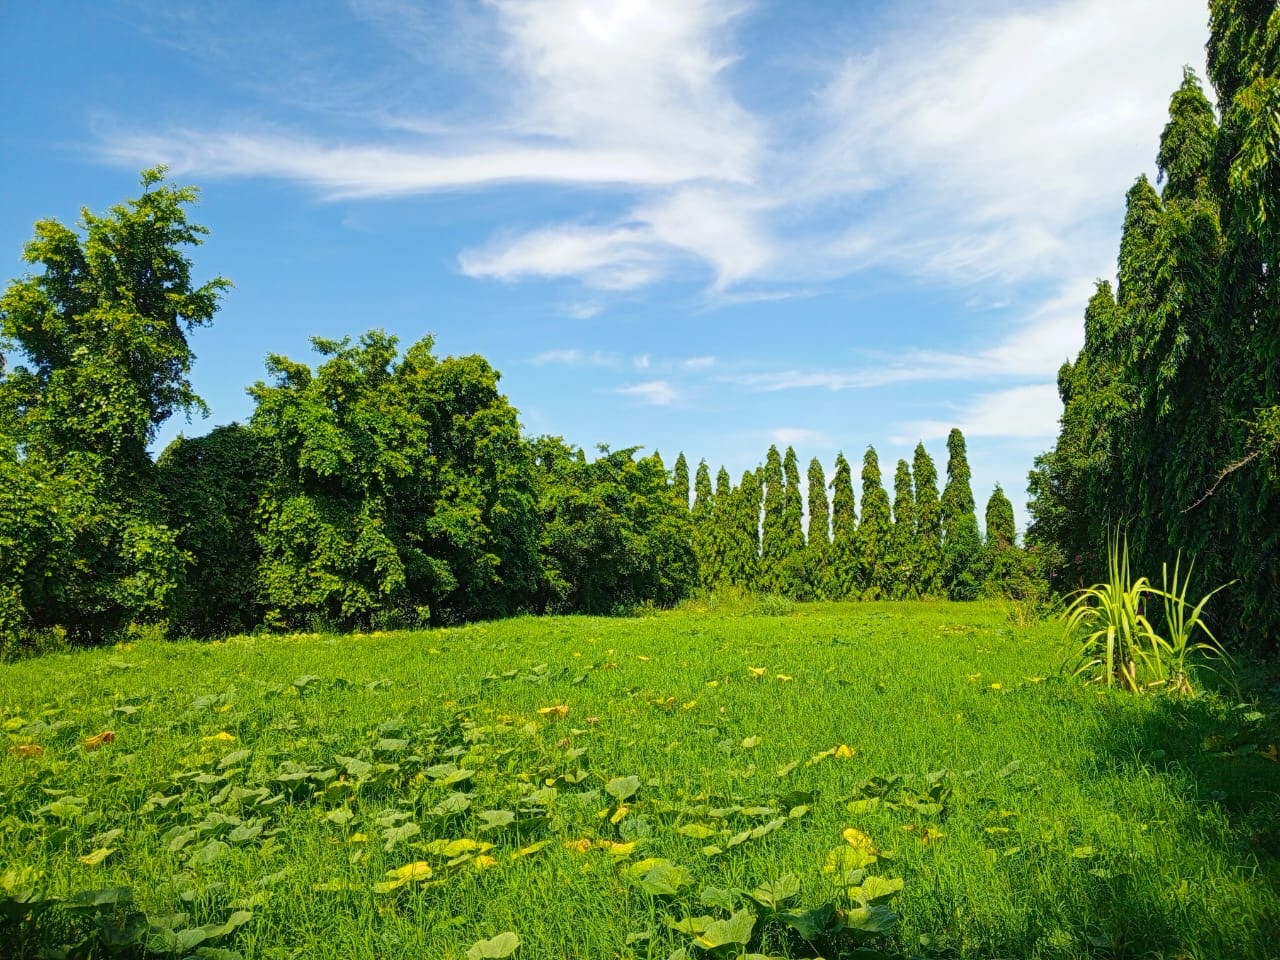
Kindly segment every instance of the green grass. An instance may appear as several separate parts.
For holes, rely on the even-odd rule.
[[[252,957],[459,958],[478,940],[514,930],[522,959],[738,955],[732,945],[706,955],[664,920],[701,914],[723,919],[752,905],[741,893],[793,873],[801,885],[791,909],[857,904],[823,865],[853,826],[880,850],[869,875],[903,880],[892,933],[839,936],[810,946],[761,907],[749,950],[776,957],[846,956],[858,944],[889,956],[1274,958],[1280,926],[1280,768],[1275,717],[1216,698],[1133,697],[1056,676],[1064,654],[1058,625],[1014,627],[991,605],[900,603],[799,606],[787,616],[733,616],[696,609],[638,619],[523,619],[424,633],[345,637],[245,638],[212,645],[147,643],[0,666],[0,720],[10,745],[39,744],[41,755],[0,754],[0,936],[13,956],[31,956],[145,912],[123,935],[184,956],[175,933],[208,924],[202,945]],[[134,903],[97,910],[14,905],[22,887],[36,903],[109,887],[131,887]],[[648,857],[688,869],[687,885],[658,897],[628,867]],[[484,840],[492,866],[472,852],[450,868],[437,838]],[[387,872],[421,860],[432,876],[380,894]],[[631,775],[640,783],[621,816],[605,785]],[[579,840],[638,844],[629,854],[566,848]],[[453,815],[436,808],[453,792],[468,793],[469,808]],[[730,838],[773,823],[766,834],[729,847]],[[84,740],[109,729],[115,740],[86,751]],[[452,785],[445,762],[475,771]],[[95,866],[79,860],[102,848],[113,851]],[[549,843],[524,857],[511,855],[541,839]],[[239,912],[237,930],[213,929]],[[537,713],[564,704],[568,716]],[[844,744],[853,751],[814,759]]]

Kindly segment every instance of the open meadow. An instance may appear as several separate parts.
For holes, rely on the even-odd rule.
[[[696,609],[635,619],[569,618],[518,619],[421,633],[241,638],[214,644],[142,643],[0,666],[0,716],[8,746],[0,758],[0,925],[8,956],[154,954],[173,957],[452,958],[514,955],[525,958],[812,957],[1275,957],[1280,918],[1280,778],[1274,717],[1224,698],[1127,697],[1059,676],[1060,627],[1011,625],[995,605],[933,603],[798,606],[781,616]]]

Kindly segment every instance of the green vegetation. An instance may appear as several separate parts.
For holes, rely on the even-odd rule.
[[[1273,2],[1212,0],[1207,72],[1217,101],[1217,113],[1190,69],[1174,95],[1156,157],[1161,191],[1141,176],[1129,192],[1118,257],[1118,288],[1101,281],[1084,314],[1084,348],[1059,372],[1058,388],[1065,407],[1056,446],[1038,459],[1030,478],[1033,522],[1027,536],[1049,553],[1054,579],[1066,590],[1103,579],[1108,533],[1117,522],[1126,524],[1136,567],[1153,571],[1177,552],[1193,556],[1208,583],[1238,582],[1214,601],[1222,618],[1259,650],[1274,652],[1280,639],[1280,522],[1280,374],[1280,286],[1276,268],[1280,260],[1280,11]]]
[[[525,957],[931,957],[1272,956],[1280,912],[1280,772],[1275,715],[1216,698],[1131,697],[1054,674],[1063,652],[1056,625],[1012,628],[994,605],[907,603],[805,606],[778,618],[704,606],[642,619],[526,618],[412,634],[236,638],[221,644],[140,643],[0,666],[0,821],[0,937],[15,958],[82,941],[148,942],[159,956],[182,957],[203,946],[255,957],[455,958],[511,932]]]

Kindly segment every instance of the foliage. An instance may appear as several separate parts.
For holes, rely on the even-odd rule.
[[[890,568],[890,595],[897,600],[917,596],[915,565],[917,553],[915,507],[910,467],[904,459],[899,459],[895,470],[893,512],[893,521],[888,548],[888,564]]]
[[[1261,649],[1272,648],[1280,634],[1280,527],[1265,520],[1280,511],[1279,437],[1271,425],[1280,421],[1280,336],[1265,318],[1280,315],[1280,286],[1276,277],[1280,184],[1280,129],[1275,122],[1280,96],[1280,17],[1272,3],[1237,0],[1210,2],[1209,74],[1217,99],[1216,112],[1190,69],[1173,95],[1156,156],[1162,191],[1141,176],[1129,192],[1118,261],[1119,289],[1101,283],[1086,312],[1084,347],[1058,378],[1065,411],[1056,447],[1039,458],[1031,478],[1032,537],[1058,556],[1057,581],[1065,590],[1101,575],[1091,558],[1100,557],[1110,527],[1126,520],[1135,561],[1149,570],[1174,550],[1193,554],[1210,581],[1239,580],[1221,596],[1224,620]]]
[[[940,512],[943,535],[942,582],[951,600],[974,600],[979,595],[985,576],[985,555],[977,523],[974,500],[970,484],[970,472],[963,433],[954,427],[948,437],[947,481],[940,502]]]
[[[177,547],[190,559],[169,603],[169,620],[177,634],[199,637],[223,636],[252,630],[262,619],[258,593],[258,572],[261,555],[254,527],[268,472],[267,454],[259,436],[249,428],[234,423],[199,438],[176,438],[157,459],[157,478],[168,526],[178,532]]]
[[[827,581],[827,595],[835,599],[847,599],[857,596],[860,579],[857,540],[858,536],[856,510],[850,465],[842,453],[837,454],[832,485],[832,540]]]
[[[890,504],[882,483],[878,459],[874,447],[868,446],[864,455],[862,473],[862,516],[857,538],[859,571],[861,575],[862,596],[866,599],[880,599],[890,596],[893,573],[889,565],[890,533],[891,525]]]
[[[532,602],[538,584],[537,519],[532,462],[513,409],[497,390],[497,375],[481,357],[435,359],[430,337],[416,343],[398,360],[396,338],[372,330],[358,342],[312,339],[324,361],[316,370],[274,354],[267,359],[274,384],[259,383],[250,390],[258,404],[251,424],[271,456],[270,476],[260,507],[261,588],[273,624],[300,626],[315,620],[352,628],[392,614],[414,624],[429,614],[439,622],[511,613]]]
[[[648,601],[664,606],[674,605],[696,586],[697,568],[691,545],[691,517],[671,496],[665,472],[653,458],[634,458],[636,447],[612,452],[603,447],[597,460],[588,461],[582,451],[569,447],[557,438],[541,438],[535,445],[539,475],[540,549],[545,580],[538,599],[541,610],[611,613]]]
[[[940,596],[942,592],[942,525],[936,466],[922,443],[918,443],[913,454],[912,470],[916,528],[914,569],[918,591],[921,596]]]
[[[1227,585],[1216,587],[1193,605],[1187,599],[1193,564],[1183,578],[1180,574],[1181,556],[1176,560],[1172,574],[1163,564],[1161,588],[1154,587],[1146,577],[1132,578],[1127,537],[1116,530],[1108,540],[1108,580],[1078,591],[1064,613],[1067,638],[1074,639],[1085,631],[1075,656],[1075,676],[1098,669],[1107,686],[1118,684],[1131,692],[1164,686],[1179,693],[1192,694],[1188,666],[1193,654],[1223,660],[1228,658],[1204,620],[1204,609],[1209,599]],[[1145,612],[1149,602],[1158,599],[1162,605],[1164,634],[1158,631]],[[1194,640],[1197,629],[1208,639]]]
[[[99,642],[132,620],[162,619],[184,561],[173,530],[164,524],[154,465],[146,450],[159,426],[175,412],[202,412],[205,408],[188,380],[193,356],[187,337],[193,328],[209,324],[229,283],[220,277],[196,286],[183,248],[199,244],[207,229],[186,219],[198,191],[165,183],[163,167],[142,172],[143,194],[99,216],[82,209],[79,233],[54,220],[39,221],[22,257],[43,270],[11,283],[0,299],[0,355],[15,345],[22,361],[9,370],[0,362],[0,461],[6,480],[26,489],[0,500],[0,541],[24,542],[0,572],[0,629],[63,627],[76,642]]]

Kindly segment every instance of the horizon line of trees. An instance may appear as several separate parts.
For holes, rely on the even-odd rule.
[[[596,458],[556,437],[526,438],[490,364],[480,356],[437,358],[429,336],[401,352],[396,338],[376,329],[353,341],[314,338],[317,366],[268,354],[267,379],[248,388],[256,406],[249,423],[216,427],[204,437],[175,439],[155,460],[147,453],[159,426],[175,413],[206,410],[190,384],[190,330],[210,323],[229,282],[219,277],[196,286],[184,249],[199,244],[207,230],[186,219],[197,189],[170,185],[158,167],[142,173],[143,195],[100,215],[82,211],[81,234],[53,220],[39,222],[23,257],[43,270],[11,283],[0,298],[0,641],[61,631],[74,643],[102,642],[134,624],[163,623],[174,633],[203,637],[266,628],[418,626],[533,612],[612,612],[642,604],[671,605],[695,592],[728,586],[804,598],[977,597],[1019,569],[1012,507],[998,487],[987,506],[987,542],[979,535],[963,435],[951,431],[946,487],[939,496],[934,462],[920,444],[913,465],[898,462],[891,505],[873,447],[864,453],[860,522],[848,462],[839,455],[830,486],[817,459],[810,462],[806,498],[794,450],[771,447],[764,463],[734,486],[721,468],[714,490],[704,461],[691,485],[684,455],[669,472],[659,456],[602,447]]]

